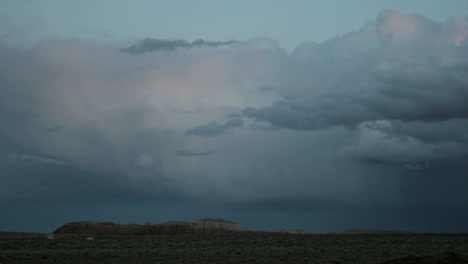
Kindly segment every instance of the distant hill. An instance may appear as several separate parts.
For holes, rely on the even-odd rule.
[[[240,231],[240,224],[220,218],[206,218],[190,222],[172,221],[160,224],[149,223],[141,225],[139,224],[118,224],[111,222],[92,222],[88,221],[84,222],[73,222],[67,223],[55,231],[54,234],[69,234],[92,235],[198,235],[225,234]]]

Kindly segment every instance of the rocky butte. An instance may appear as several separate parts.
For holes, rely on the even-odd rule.
[[[138,224],[118,224],[111,222],[92,222],[88,221],[82,222],[73,222],[67,223],[55,231],[54,234],[68,234],[91,235],[202,235],[225,234],[239,232],[241,229],[239,224],[220,218],[204,218],[202,219],[190,222],[180,221],[172,221],[160,224],[148,223],[142,225]]]

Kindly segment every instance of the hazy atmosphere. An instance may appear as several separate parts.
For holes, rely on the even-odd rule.
[[[0,231],[50,232],[68,221],[110,221],[120,223],[138,223],[222,217],[256,230],[303,229],[308,232],[330,232],[351,229],[399,230],[433,232],[468,232],[468,2],[464,0],[409,0],[213,1],[144,1],[0,0]]]

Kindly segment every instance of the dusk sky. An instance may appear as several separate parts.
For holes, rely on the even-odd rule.
[[[0,231],[50,232],[69,221],[110,221],[120,223],[159,223],[171,220],[189,221],[205,217],[223,217],[255,230],[302,229],[308,232],[331,232],[351,229],[400,230],[430,232],[468,232],[468,0],[378,0],[218,1],[28,0],[0,0]]]

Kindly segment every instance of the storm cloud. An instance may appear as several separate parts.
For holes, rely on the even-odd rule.
[[[219,125],[216,120],[211,126],[199,126],[212,120],[223,118],[229,113],[250,105],[265,105],[271,101],[268,97],[263,98],[256,88],[265,82],[270,83],[276,74],[276,65],[270,63],[277,58],[257,44],[264,40],[253,40],[243,45],[224,51],[214,48],[171,54],[163,52],[142,56],[134,56],[121,52],[115,48],[101,46],[77,40],[46,40],[26,49],[2,44],[0,48],[1,63],[0,84],[0,118],[3,125],[0,134],[0,142],[2,146],[2,158],[20,167],[22,163],[58,165],[62,164],[71,169],[76,168],[98,175],[125,175],[136,186],[149,186],[156,193],[161,188],[168,188],[174,191],[182,187],[181,196],[190,195],[189,188],[200,188],[196,193],[204,191],[205,183],[193,180],[193,164],[186,164],[184,156],[211,156],[202,151],[180,151],[212,148],[199,146],[204,143],[186,135],[211,136],[219,135],[229,128],[242,127],[244,121],[240,119],[229,119]],[[264,68],[253,72],[252,58]],[[20,183],[12,181],[5,188],[21,188]]]
[[[443,25],[415,15],[402,15],[392,10],[384,10],[379,14],[376,25],[370,22],[361,30],[329,41],[319,45],[303,46],[297,52],[305,53],[307,57],[298,57],[301,61],[293,66],[303,74],[308,70],[310,75],[300,85],[289,87],[287,82],[281,92],[285,99],[275,102],[272,106],[261,108],[249,108],[243,111],[244,115],[262,121],[267,121],[276,126],[302,130],[326,129],[330,127],[342,125],[352,127],[362,122],[384,119],[391,120],[434,122],[468,117],[467,92],[468,81],[466,73],[468,44],[462,41],[467,36],[466,27],[468,19],[453,19]],[[329,63],[333,66],[320,66],[324,62]],[[380,45],[376,46],[375,41],[378,36]],[[357,45],[364,43],[365,48]]]
[[[9,175],[2,174],[0,202],[12,210],[10,204],[52,200],[88,202],[117,200],[120,195],[131,201],[143,202],[175,212],[182,211],[163,207],[166,201],[182,201],[187,208],[201,208],[199,213],[212,212],[239,215],[248,220],[253,211],[269,212],[276,211],[318,219],[325,230],[330,219],[345,219],[347,214],[357,224],[361,218],[357,212],[367,215],[387,210],[397,212],[402,227],[416,228],[404,221],[416,217],[414,208],[422,208],[425,217],[449,210],[451,216],[467,216],[457,212],[468,200],[467,160],[468,156],[468,18],[457,18],[436,22],[422,16],[383,9],[374,21],[369,21],[359,30],[319,43],[302,43],[290,54],[269,38],[223,42],[147,39],[125,49],[77,40],[43,40],[27,48],[0,43],[0,164]],[[372,225],[392,228],[389,221]],[[436,230],[427,225],[422,230]]]
[[[462,157],[466,156],[467,140],[464,132],[468,127],[468,88],[468,76],[466,72],[468,64],[467,19],[452,19],[444,23],[438,23],[417,15],[404,15],[392,10],[384,10],[379,13],[376,23],[368,22],[361,30],[333,39],[321,44],[304,44],[295,51],[296,62],[292,64],[293,76],[299,75],[293,83],[287,80],[278,91],[284,97],[269,106],[261,108],[247,108],[242,111],[242,116],[269,123],[272,127],[306,131],[325,130],[333,127],[342,126],[356,132],[360,137],[345,151],[357,151],[362,155],[369,152],[366,156],[381,160],[391,160],[390,156],[400,157],[400,161]],[[457,126],[449,132],[441,132],[448,126]],[[371,151],[376,148],[381,151]]]

